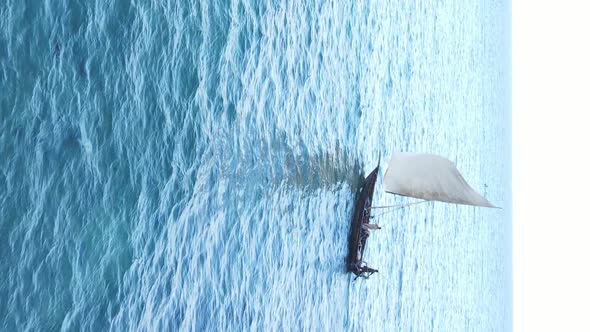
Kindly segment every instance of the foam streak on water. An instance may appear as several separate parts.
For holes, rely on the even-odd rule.
[[[505,330],[511,326],[510,215],[509,32],[509,3],[486,1],[352,1],[261,1],[191,2],[81,1],[45,2],[9,0],[0,7],[0,330],[216,330]],[[471,184],[504,210],[486,210],[442,204],[425,204],[379,217],[383,230],[372,234],[365,256],[380,272],[369,280],[353,282],[344,265],[352,210],[362,177],[377,165],[379,154],[383,170],[391,151],[436,152],[454,161]],[[404,202],[377,191],[374,199],[382,205]]]

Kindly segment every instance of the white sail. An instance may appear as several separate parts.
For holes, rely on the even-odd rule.
[[[391,158],[384,179],[384,184],[386,192],[406,196],[435,201],[486,207],[495,207],[478,193],[470,187],[452,162],[440,156],[429,154],[407,153],[396,153]]]

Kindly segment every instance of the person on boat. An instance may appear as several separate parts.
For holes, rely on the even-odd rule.
[[[374,273],[379,272],[377,271],[379,270],[368,267],[366,262],[362,261],[360,261],[355,264],[355,268],[353,272],[356,276],[355,281],[358,277],[362,277],[366,279],[367,279]]]
[[[363,210],[363,216],[365,217],[369,217],[370,215],[371,204],[371,200],[369,198],[365,203]]]
[[[382,228],[378,225],[377,224],[363,223],[362,226],[364,229],[369,230],[375,230],[380,229]]]
[[[364,272],[362,271],[367,267],[367,263],[363,261],[358,261],[356,264],[356,270],[360,272]]]
[[[367,229],[363,227],[362,226],[361,236],[361,240],[363,244],[369,236],[369,233]]]

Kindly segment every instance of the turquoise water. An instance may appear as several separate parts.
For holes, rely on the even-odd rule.
[[[0,8],[0,330],[105,330],[383,330],[490,331],[511,329],[510,36],[510,3],[485,1],[380,1],[330,2],[320,1],[132,2],[128,1],[48,2],[7,0]],[[380,154],[383,170],[392,151],[433,152],[453,160],[470,184],[503,210],[427,203],[377,217],[383,229],[372,234],[364,257],[381,272],[364,281],[345,273],[348,234],[355,195],[363,176],[376,166]],[[407,202],[384,194],[378,180],[375,201],[381,205]]]

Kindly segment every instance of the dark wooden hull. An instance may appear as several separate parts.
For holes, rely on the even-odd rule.
[[[364,229],[361,225],[370,223],[370,209],[366,209],[371,206],[371,205],[379,168],[378,165],[365,179],[360,195],[357,201],[352,220],[351,231],[349,237],[349,251],[347,261],[347,270],[358,275],[358,267],[361,262],[363,262],[363,256],[366,245],[366,241],[368,236],[368,230]]]

